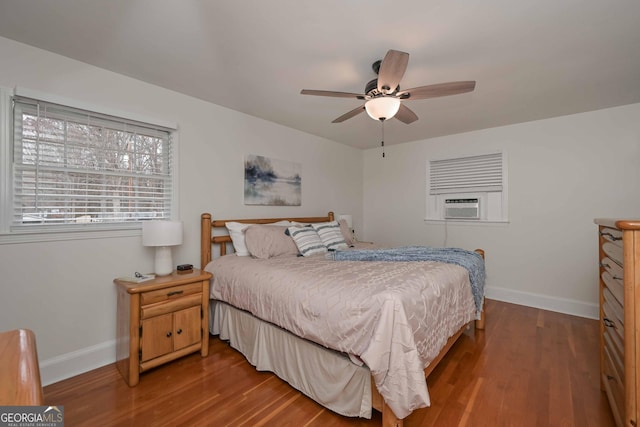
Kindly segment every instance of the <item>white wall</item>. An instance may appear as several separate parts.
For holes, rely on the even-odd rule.
[[[174,252],[174,262],[199,264],[199,217],[202,212],[212,212],[216,218],[323,215],[330,211],[353,214],[355,223],[362,223],[362,156],[359,150],[268,122],[15,42],[0,37],[0,86],[9,87],[19,86],[96,105],[179,124],[179,172],[180,216],[185,226],[185,243]],[[0,245],[0,330],[27,328],[35,331],[44,384],[115,361],[116,293],[111,279],[138,271],[151,271],[153,266],[152,249],[142,247],[139,234],[130,237]],[[302,163],[302,207],[260,207],[243,205],[243,162],[245,154],[256,154]]]
[[[488,297],[533,306],[590,317],[597,317],[598,287],[596,217],[640,217],[640,104],[626,106],[444,137],[387,147],[386,158],[382,159],[379,149],[367,150],[364,155],[364,239],[393,245],[416,244],[443,246],[446,234],[447,245],[470,249],[485,248],[486,254]],[[506,225],[447,225],[425,223],[425,170],[427,159],[487,152],[504,149],[508,156],[508,194],[510,223]]]
[[[448,226],[447,244],[470,248],[482,247],[487,250],[488,293],[491,297],[593,316],[597,300],[597,261],[595,216],[640,216],[640,104],[387,147],[387,158],[381,159],[379,148],[364,152],[192,98],[5,39],[0,37],[0,87],[19,86],[102,106],[180,124],[179,180],[181,218],[185,224],[185,243],[174,252],[174,262],[199,264],[199,214],[210,211],[218,218],[319,215],[329,211],[352,214],[359,238],[385,243],[443,245],[445,236],[444,226],[424,223],[425,159],[503,149],[509,158],[509,209],[511,222],[504,226]],[[0,330],[27,328],[35,331],[44,384],[115,361],[116,298],[113,277],[152,269],[152,249],[141,247],[139,235],[115,238],[0,245]],[[243,205],[243,161],[245,154],[258,154],[302,163],[303,197],[302,207],[259,207]]]

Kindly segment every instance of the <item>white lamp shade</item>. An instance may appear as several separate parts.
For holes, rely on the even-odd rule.
[[[154,221],[146,221],[142,223],[142,242],[143,246],[173,246],[182,244],[183,238],[183,227],[182,222],[178,221],[152,220]]]
[[[339,214],[338,216],[338,220],[345,220],[346,223],[349,229],[353,229],[353,222],[352,215],[348,214]]]
[[[400,99],[392,96],[381,96],[368,100],[365,104],[365,108],[368,115],[375,120],[380,120],[382,119],[387,120],[392,118],[398,111],[400,107]]]
[[[149,246],[156,247],[155,256],[155,267],[154,274],[161,276],[171,274],[173,270],[173,263],[172,259],[171,246],[182,244],[183,238],[183,226],[182,222],[178,221],[152,220],[154,221],[147,221],[142,223],[142,240],[143,246]]]

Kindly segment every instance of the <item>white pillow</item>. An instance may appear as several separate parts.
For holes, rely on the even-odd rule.
[[[316,223],[311,224],[311,227],[316,230],[322,242],[327,248],[329,250],[346,249],[350,246],[346,243],[338,222],[333,220],[332,222]]]
[[[327,248],[321,241],[320,237],[314,228],[310,227],[290,227],[287,229],[289,234],[293,239],[301,254],[306,257],[312,255],[320,253],[327,253]]]
[[[248,223],[230,222],[226,222],[225,225],[229,232],[235,251],[236,255],[241,256],[251,256],[245,242],[245,237],[244,233],[246,229],[250,226],[255,224]],[[270,223],[273,225],[290,226],[291,222],[286,220]]]

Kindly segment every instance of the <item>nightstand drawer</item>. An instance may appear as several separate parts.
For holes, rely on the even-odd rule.
[[[173,299],[179,298],[197,293],[201,293],[202,289],[202,285],[198,282],[184,285],[176,286],[149,292],[145,292],[141,294],[141,304],[143,305],[152,304]]]
[[[145,319],[160,315],[177,311],[192,306],[198,306],[202,304],[202,294],[200,291],[199,293],[186,296],[170,300],[171,301],[162,302],[154,304],[149,304],[141,307],[141,319]]]

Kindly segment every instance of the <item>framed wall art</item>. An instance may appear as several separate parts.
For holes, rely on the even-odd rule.
[[[302,181],[300,163],[276,159],[255,155],[246,155],[244,165],[244,201],[245,205],[292,206],[300,206]]]

